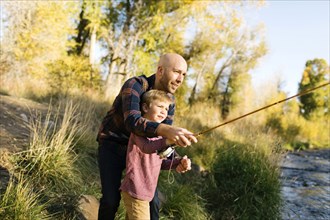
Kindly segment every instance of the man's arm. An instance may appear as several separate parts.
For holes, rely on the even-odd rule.
[[[195,136],[193,136],[193,133],[184,128],[171,126],[169,125],[164,124],[160,124],[157,129],[157,133],[160,137],[161,136],[168,138],[171,141],[177,145],[183,147],[191,145],[192,142],[197,144],[197,140]]]
[[[150,121],[141,116],[141,112],[140,105],[141,97],[145,90],[143,87],[143,83],[148,83],[143,81],[142,77],[137,77],[125,82],[122,88],[122,107],[124,116],[124,120],[125,126],[127,130],[141,136],[153,137],[157,136],[156,131],[160,123]],[[168,112],[168,116],[163,123],[172,124],[175,107],[175,105],[171,105]]]
[[[122,107],[124,116],[124,120],[125,126],[127,130],[141,136],[153,137],[158,136],[163,136],[169,139],[174,142],[178,145],[183,147],[191,144],[191,142],[196,143],[197,139],[193,135],[193,133],[183,128],[171,126],[173,119],[175,108],[175,104],[171,105],[169,110],[167,119],[163,122],[169,123],[168,124],[153,122],[146,119],[141,116],[140,103],[140,98],[145,91],[143,88],[144,79],[136,77],[130,80],[126,81],[122,88]]]

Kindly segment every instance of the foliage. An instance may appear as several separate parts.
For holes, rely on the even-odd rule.
[[[308,120],[301,120],[299,124],[300,128],[301,128],[296,140],[293,143],[295,148],[301,149],[308,148],[328,148],[329,146],[329,142],[330,138],[329,135],[329,129],[330,117],[328,116],[324,116],[324,117],[316,119],[312,121]]]
[[[320,148],[327,147],[329,139],[329,126],[328,128],[329,120],[329,116],[325,113],[327,108],[321,107],[318,111],[311,114],[309,120],[301,114],[300,107],[300,103],[295,100],[291,100],[285,103],[279,104],[270,108],[265,111],[265,129],[273,133],[274,134],[285,143],[285,148],[292,150],[293,149]],[[275,103],[280,100],[287,98],[286,94],[280,91],[279,91],[270,94],[273,98],[266,104]],[[321,88],[303,96],[299,99],[303,99],[304,96],[316,97],[322,95],[325,100],[328,96],[324,94],[323,88]],[[312,95],[317,92],[316,96]]]
[[[73,152],[74,140],[84,127],[79,126],[75,116],[76,109],[72,104],[68,103],[64,110],[63,116],[60,116],[60,108],[53,117],[51,108],[45,118],[39,117],[35,121],[31,121],[32,138],[29,147],[26,151],[18,152],[11,157],[11,160],[14,165],[14,169],[15,173],[21,173],[28,178],[28,184],[32,184],[36,190],[41,189],[43,197],[41,201],[46,207],[48,212],[54,215],[59,216],[63,215],[68,217],[76,215],[76,201],[85,188],[80,186],[82,185],[82,178],[75,162],[78,156]]]
[[[101,78],[99,74],[93,70],[87,59],[83,57],[75,56],[70,56],[62,60],[57,60],[51,63],[47,64],[48,80],[54,94],[59,93],[65,94],[69,91],[75,88],[81,90],[85,90],[89,88],[92,89],[99,89],[101,84]]]
[[[33,220],[50,219],[51,216],[47,213],[46,207],[47,203],[42,203],[42,192],[34,190],[34,188],[32,184],[28,182],[28,178],[23,175],[19,175],[17,179],[11,177],[5,192],[1,194],[0,207],[0,218],[4,220],[21,219]]]
[[[70,18],[75,12],[75,6],[70,2],[62,2],[60,3],[55,1],[49,2],[27,2],[18,6],[16,1],[6,2],[4,6],[8,14],[6,21],[8,25],[2,46],[8,55],[7,60],[14,65],[11,66],[11,74],[30,74],[42,78],[47,74],[45,67],[46,63],[60,58],[61,56],[66,55],[66,49],[69,43],[67,39],[73,30],[72,21],[71,23]]]
[[[32,139],[31,140],[29,149],[25,151],[16,154],[15,158],[15,162],[18,169],[25,174],[33,176],[38,183],[42,185],[50,185],[55,184],[59,191],[66,190],[75,184],[79,184],[79,179],[77,176],[77,171],[74,166],[74,162],[76,158],[72,151],[74,143],[73,141],[78,129],[77,123],[73,117],[75,110],[72,105],[67,105],[62,121],[59,121],[59,111],[53,118],[51,112],[48,113],[44,122],[41,117],[35,121],[31,122]]]
[[[324,87],[313,92],[299,97],[301,105],[300,111],[303,116],[308,119],[312,118],[316,118],[325,115],[329,115],[329,87]],[[324,59],[313,59],[315,60],[310,60],[306,62],[305,69],[302,76],[301,80],[299,84],[299,92],[302,92],[311,89],[327,82],[329,82],[329,66]]]
[[[197,99],[206,99],[217,104],[221,107],[222,117],[226,118],[231,111],[244,99],[242,92],[250,84],[249,75],[249,71],[255,67],[259,60],[267,51],[264,39],[262,35],[262,27],[249,28],[245,23],[244,19],[239,12],[239,7],[231,7],[232,2],[227,3],[219,2],[218,4],[212,3],[207,5],[205,10],[201,11],[202,16],[191,18],[196,20],[197,28],[196,33],[190,45],[187,46],[189,50],[188,56],[190,57],[189,63],[194,70],[194,79],[195,83],[190,98],[190,103]],[[217,13],[211,13],[218,8]]]
[[[209,215],[205,209],[205,205],[206,201],[201,198],[198,194],[193,187],[193,184],[189,185],[190,184],[183,184],[177,181],[170,182],[169,175],[168,171],[162,171],[159,182],[160,187],[159,188],[161,192],[164,192],[165,200],[164,204],[162,205],[161,212],[164,216],[165,219],[189,219],[204,220],[209,219]],[[170,172],[175,172],[174,170]],[[180,178],[176,175],[178,179]]]
[[[210,203],[210,209],[215,212],[215,216],[217,216],[221,219],[250,219],[253,215],[253,219],[279,219],[280,187],[279,174],[276,167],[269,162],[268,156],[261,152],[255,147],[242,144],[231,145],[225,146],[218,151],[217,158],[214,164],[211,172],[214,178],[212,184],[208,190],[208,201],[215,201]]]
[[[68,85],[86,86],[90,87],[97,86],[101,75],[105,77],[105,96],[108,98],[117,93],[123,81],[132,76],[142,74],[151,75],[156,69],[156,64],[160,55],[166,52],[175,52],[183,55],[188,61],[193,78],[196,82],[196,88],[190,98],[194,101],[196,97],[207,98],[214,98],[223,108],[224,116],[237,104],[244,86],[238,89],[237,82],[256,65],[258,59],[265,54],[266,48],[261,34],[262,30],[258,27],[250,30],[244,22],[240,9],[245,5],[260,5],[252,2],[208,1],[92,1],[83,0],[74,2],[52,2],[48,5],[44,2],[30,2],[25,6],[18,7],[20,14],[16,20],[15,2],[5,4],[7,13],[6,22],[8,23],[4,37],[6,56],[2,56],[5,70],[11,75],[20,74],[28,74],[41,78],[54,79],[48,81],[50,87],[66,91]],[[182,94],[178,94],[178,100],[186,100],[189,89],[189,85],[181,88]],[[101,68],[97,69],[97,58],[101,63]],[[187,39],[187,33],[189,33],[191,39]],[[68,77],[70,82],[64,83]],[[75,67],[72,63],[79,64]]]

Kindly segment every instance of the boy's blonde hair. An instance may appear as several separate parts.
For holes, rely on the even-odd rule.
[[[170,104],[174,103],[173,102],[172,97],[164,91],[160,90],[150,90],[146,92],[145,92],[142,97],[141,105],[145,103],[145,105],[146,103],[149,107],[152,101],[156,100],[169,103]]]

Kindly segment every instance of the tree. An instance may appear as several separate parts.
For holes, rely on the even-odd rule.
[[[20,71],[14,70],[16,72],[20,72],[25,75],[31,75],[42,78],[46,75],[46,64],[67,55],[68,38],[73,32],[73,23],[69,20],[75,12],[74,4],[69,2],[62,3],[56,2],[25,2],[19,5],[14,1],[12,2],[6,2],[4,5],[5,9],[8,14],[6,21],[8,25],[5,33],[3,47],[11,60],[17,63],[13,66],[20,67]]]
[[[93,64],[83,52],[83,46],[77,47],[77,41],[72,41],[75,32],[74,27],[74,20],[78,13],[79,5],[75,2],[27,2],[19,6],[13,1],[5,4],[5,8],[8,15],[6,19],[8,26],[6,29],[4,40],[6,43],[4,47],[7,55],[6,59],[12,62],[11,69],[7,70],[9,75],[22,74],[17,77],[26,76],[47,82],[49,88],[55,88],[51,92],[62,92],[70,88],[76,88],[99,87],[100,79],[100,73],[91,68]],[[96,19],[92,19],[89,25],[93,24],[91,33],[97,27]],[[81,43],[85,37],[81,37]],[[91,16],[88,11],[87,16]],[[5,64],[11,63],[7,61]],[[90,49],[88,52],[94,50]]]
[[[132,1],[126,0],[122,0],[108,5],[107,14],[107,18],[104,24],[108,25],[107,32],[103,33],[101,37],[103,42],[104,48],[109,52],[103,61],[108,64],[108,72],[106,75],[106,96],[118,90],[115,86],[121,85],[122,81],[130,77],[139,73],[148,74],[153,70],[145,68],[155,64],[164,45],[168,46],[170,35],[166,29],[174,24],[170,22],[168,23],[165,21],[170,21],[168,15],[174,16],[174,12],[180,9],[184,4],[191,4],[188,2],[182,1],[144,1],[136,0]],[[183,45],[180,41],[181,36],[175,39],[179,45]],[[176,37],[183,33],[173,33]]]
[[[81,5],[77,27],[76,28],[76,36],[73,37],[75,44],[69,51],[70,54],[74,54],[83,56],[88,54],[90,63],[94,68],[95,63],[96,43],[98,38],[101,32],[105,32],[105,26],[101,24],[106,19],[105,15],[102,11],[107,5],[105,1],[90,1],[82,0]],[[87,43],[89,43],[89,48],[86,48]],[[84,52],[83,54],[85,48],[86,50],[85,55]]]
[[[160,54],[167,52],[176,52],[182,54],[188,62],[189,66],[198,72],[198,80],[203,81],[201,75],[207,74],[212,75],[218,60],[229,60],[224,65],[227,69],[236,64],[233,60],[239,57],[248,56],[253,58],[245,62],[245,66],[250,65],[250,69],[259,57],[263,55],[265,50],[262,43],[252,43],[259,40],[256,34],[251,34],[254,30],[245,34],[241,20],[236,12],[237,5],[244,5],[239,2],[191,1],[135,1],[122,0],[99,5],[95,7],[87,1],[83,1],[78,28],[81,36],[85,33],[90,37],[88,26],[93,20],[86,11],[94,11],[98,8],[102,8],[103,17],[99,16],[102,21],[98,21],[99,26],[98,41],[107,53],[102,59],[107,68],[105,87],[107,97],[112,93],[116,93],[123,81],[131,76],[143,74],[151,74],[155,71],[154,67]],[[218,90],[220,80],[226,77],[220,71],[213,85],[213,92]],[[193,41],[185,39],[185,33],[196,31]],[[196,86],[192,93],[191,100],[195,98],[200,82],[196,82]],[[80,42],[88,42],[88,38]],[[259,52],[253,52],[257,47]],[[206,93],[211,93],[211,87]]]
[[[196,19],[197,28],[195,37],[190,45],[188,45],[189,51],[189,57],[191,57],[191,68],[196,69],[195,82],[189,100],[191,104],[197,99],[208,99],[216,103],[221,107],[222,117],[226,118],[232,109],[245,99],[243,91],[250,86],[250,80],[249,71],[255,67],[259,59],[266,54],[267,50],[262,32],[262,27],[258,27],[251,29],[245,24],[244,19],[240,14],[236,2],[213,2],[205,7],[205,9],[192,19]]]
[[[187,61],[192,75],[191,80],[195,81],[190,97],[191,102],[200,98],[209,98],[222,106],[224,116],[242,99],[241,95],[245,85],[249,83],[249,71],[254,68],[259,58],[265,54],[266,48],[259,28],[250,31],[240,15],[239,7],[254,3],[239,1],[143,1],[139,0],[97,1],[80,0],[73,2],[30,2],[34,7],[26,7],[21,22],[15,22],[13,15],[9,27],[13,33],[11,52],[20,63],[27,64],[18,66],[27,66],[27,71],[19,71],[42,76],[51,71],[45,67],[55,67],[47,64],[59,62],[69,63],[73,60],[64,61],[70,56],[79,57],[79,64],[82,59],[89,59],[89,63],[93,67],[90,79],[96,78],[99,73],[94,67],[95,47],[100,46],[101,63],[105,81],[105,97],[116,93],[123,81],[131,76],[143,74],[149,75],[155,72],[155,65],[160,55],[166,52],[175,52],[183,55]],[[188,84],[180,91],[185,98],[189,88]],[[15,15],[15,7],[18,3],[12,3],[11,13]],[[187,39],[187,34],[193,37]],[[240,84],[242,78],[245,83]]]
[[[329,115],[329,87],[323,87],[311,93],[299,97],[300,105],[300,112],[305,118],[309,119],[313,116],[320,116]],[[302,75],[301,81],[300,81],[298,90],[301,92],[315,87],[330,81],[329,80],[329,66],[324,59],[316,59],[312,60],[309,60],[306,62],[305,69]]]

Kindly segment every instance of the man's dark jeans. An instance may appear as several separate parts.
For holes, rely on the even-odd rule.
[[[120,188],[123,170],[125,169],[126,165],[126,154],[127,146],[119,144],[115,142],[110,142],[103,142],[99,145],[98,154],[99,166],[101,182],[102,192],[102,197],[100,201],[100,205],[98,215],[98,220],[114,220],[121,198],[119,187]],[[150,203],[150,212],[151,220],[159,220],[159,213],[160,203],[158,197],[158,193],[156,189],[155,195],[153,199]]]

